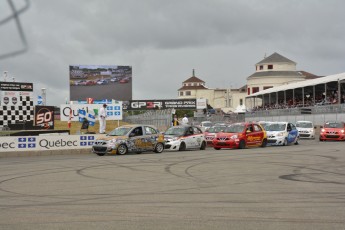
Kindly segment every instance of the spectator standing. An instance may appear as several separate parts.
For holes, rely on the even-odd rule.
[[[189,122],[186,114],[184,114],[184,116],[182,120],[182,125],[188,125],[188,121]]]
[[[178,126],[179,124],[179,122],[176,114],[175,114],[172,121],[172,125],[174,126]]]
[[[100,134],[104,134],[105,133],[106,125],[106,109],[107,105],[106,104],[102,104],[104,105],[100,108],[99,113],[99,124],[100,122],[99,132]]]

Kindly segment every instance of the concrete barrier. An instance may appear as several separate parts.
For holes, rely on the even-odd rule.
[[[91,146],[89,149],[84,149],[58,150],[54,150],[34,151],[29,151],[5,152],[0,152],[0,158],[11,157],[24,157],[41,156],[60,155],[64,155],[83,154],[88,154],[92,155]]]

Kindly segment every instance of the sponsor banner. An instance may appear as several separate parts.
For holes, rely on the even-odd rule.
[[[197,107],[196,99],[177,99],[175,100],[131,100],[127,106],[128,111],[129,110],[144,110],[163,109],[196,109]]]
[[[35,106],[34,125],[40,127],[40,129],[54,129],[54,106]]]
[[[72,111],[71,117],[71,121],[79,121],[79,117],[83,117],[84,116],[88,117],[89,120],[90,118],[89,114],[92,114],[91,119],[98,119],[98,112],[102,105],[98,104],[62,104],[60,107],[60,117],[61,121],[68,121],[70,117],[70,112]],[[107,116],[106,120],[123,120],[122,102],[117,102],[119,103],[111,104],[107,104],[107,106],[106,110]],[[78,114],[81,110],[83,114]]]
[[[207,99],[197,99],[197,109],[202,109],[207,108]]]
[[[33,92],[23,91],[4,91],[0,90],[0,96],[1,100],[0,103],[1,105],[12,106],[18,106],[22,105],[21,101],[21,97],[26,98],[26,97],[30,97],[31,98],[33,94]]]
[[[28,91],[32,92],[33,90],[33,83],[29,83],[11,82],[0,82],[0,90],[3,91]]]
[[[0,142],[0,153],[3,152],[31,151],[57,150],[82,149],[91,148],[94,142],[97,137],[96,135],[57,135],[53,136],[44,135],[40,136],[32,136],[10,137],[1,137]]]

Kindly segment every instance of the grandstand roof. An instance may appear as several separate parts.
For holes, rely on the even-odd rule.
[[[345,72],[339,74],[331,75],[314,79],[295,82],[275,87],[264,90],[261,91],[247,96],[247,98],[249,97],[253,97],[260,96],[266,94],[293,89],[300,88],[322,84],[329,83],[327,82],[341,81],[345,81]]]

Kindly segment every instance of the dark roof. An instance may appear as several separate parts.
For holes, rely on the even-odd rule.
[[[268,57],[257,63],[258,66],[258,64],[262,64],[279,63],[292,63],[297,64],[293,61],[292,61],[289,59],[275,52],[276,53],[274,53]]]
[[[208,89],[208,88],[202,85],[198,85],[200,86],[184,86],[179,89],[178,90],[178,91],[183,90],[189,90],[204,89]]]
[[[247,78],[248,79],[256,77],[290,77],[302,77],[304,76],[297,71],[263,71],[261,72],[256,72]]]
[[[194,76],[191,77],[182,83],[196,82],[200,82],[205,83],[205,82],[198,78]]]
[[[297,71],[304,76],[305,76],[306,81],[307,80],[310,79],[315,79],[320,77],[324,77],[322,76],[314,75],[314,74],[304,71]]]

